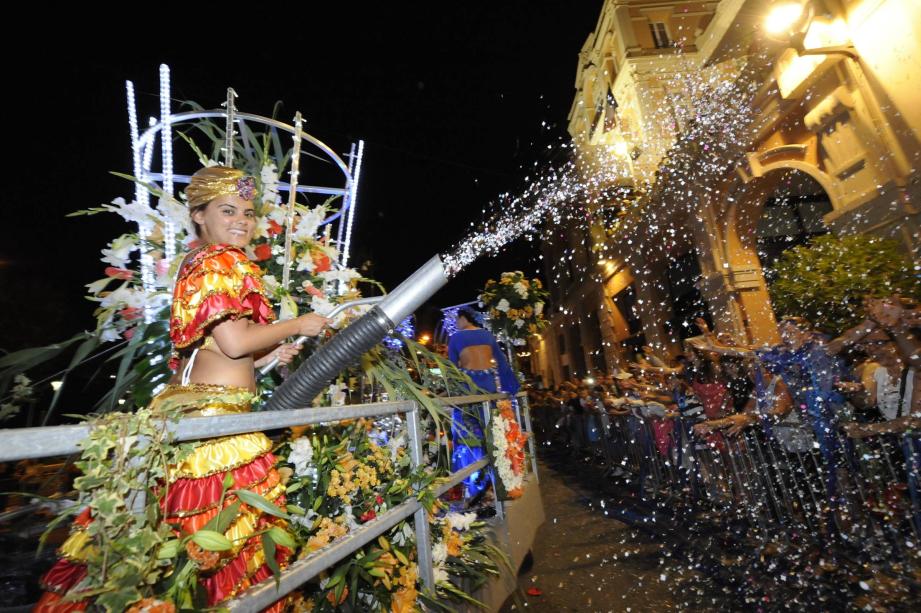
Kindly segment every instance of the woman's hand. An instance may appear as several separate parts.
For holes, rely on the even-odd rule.
[[[707,422],[702,422],[704,423],[694,424],[693,429],[694,433],[699,436],[704,436],[712,432],[713,429],[711,424]]]
[[[312,337],[320,334],[326,326],[330,324],[331,320],[316,313],[311,313],[300,316],[296,319],[300,335]]]
[[[277,359],[277,365],[287,365],[291,363],[296,355],[301,351],[302,346],[295,343],[287,343],[280,345],[254,362],[254,367],[258,369],[268,364]]]
[[[726,431],[727,435],[733,436],[737,435],[743,430],[755,422],[746,414],[737,414],[731,416],[728,418],[732,423]]]
[[[850,395],[858,393],[864,391],[864,385],[858,382],[840,381],[835,384],[835,386],[838,390],[844,394]]]

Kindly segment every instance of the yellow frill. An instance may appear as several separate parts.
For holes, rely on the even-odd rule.
[[[232,470],[248,463],[272,449],[272,441],[263,433],[255,432],[206,441],[195,449],[187,458],[178,465],[171,468],[169,476],[170,482],[183,478],[197,479]]]

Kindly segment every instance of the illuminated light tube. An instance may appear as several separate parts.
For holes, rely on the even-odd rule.
[[[357,207],[358,187],[361,173],[364,141],[359,139],[355,169],[350,187],[350,194],[349,199],[350,205],[346,227],[342,258],[342,266],[346,267],[348,262],[351,236],[355,212]]]

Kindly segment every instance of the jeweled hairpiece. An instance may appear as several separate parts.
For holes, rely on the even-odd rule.
[[[256,183],[254,178],[244,174],[242,170],[220,166],[214,166],[201,169],[191,176],[190,182],[185,191],[189,208],[195,208],[206,204],[217,197],[225,195],[237,195],[245,200],[253,200],[256,193]]]

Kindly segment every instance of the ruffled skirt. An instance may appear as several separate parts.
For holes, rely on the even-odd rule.
[[[224,478],[230,474],[234,483],[230,490],[247,489],[261,495],[284,511],[285,505],[285,486],[279,481],[270,439],[260,432],[203,440],[180,465],[171,467],[169,480],[160,487],[160,506],[162,515],[179,536],[193,534],[218,514]],[[214,606],[272,575],[259,538],[249,536],[274,525],[284,526],[284,521],[243,504],[239,514],[224,534],[235,546],[222,556],[216,568],[200,573],[199,580],[207,596],[208,606]],[[86,549],[89,538],[85,530],[92,520],[88,507],[73,523],[70,536],[59,549],[60,559],[42,578],[42,588],[46,590],[34,611],[59,613],[85,610],[90,603],[83,601],[64,601],[65,595],[86,577]],[[192,384],[184,386],[169,386],[152,401],[152,407],[165,403],[178,403],[189,410],[189,415],[217,415],[249,412],[251,396],[246,390],[213,385]],[[276,549],[276,562],[283,568],[293,552],[279,545]],[[234,503],[236,497],[229,494],[224,501],[224,508]],[[281,610],[281,601],[268,610]]]

